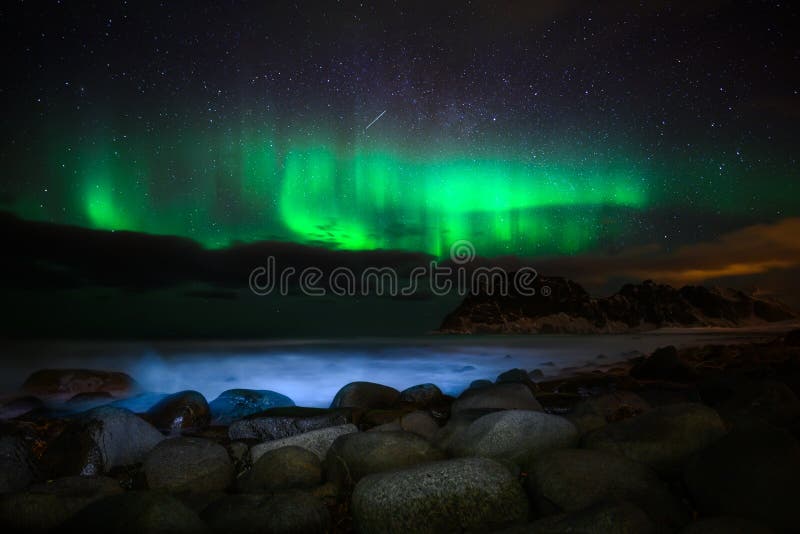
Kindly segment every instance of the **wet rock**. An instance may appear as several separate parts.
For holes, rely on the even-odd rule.
[[[230,439],[254,439],[263,441],[279,439],[319,429],[346,424],[353,421],[351,409],[327,409],[294,407],[292,408],[279,408],[271,409],[235,422],[230,425],[228,432]]]
[[[36,397],[32,396],[19,396],[3,399],[0,403],[0,420],[12,419],[44,408],[44,403]]]
[[[330,408],[338,408],[347,407],[367,409],[387,409],[395,407],[399,400],[400,392],[393,388],[380,384],[361,381],[363,382],[353,382],[346,385],[338,391],[331,404]]]
[[[399,422],[400,429],[420,436],[431,441],[439,430],[439,426],[434,419],[429,413],[421,411],[416,411],[403,416]]]
[[[108,497],[95,501],[82,509],[64,524],[64,532],[75,532],[105,534],[111,532],[123,534],[157,533],[194,534],[206,531],[206,527],[196,513],[175,497],[163,492],[147,491],[131,491]]]
[[[85,412],[69,423],[54,441],[49,444],[42,458],[42,464],[51,477],[78,475],[90,476],[105,473],[114,467],[130,465],[143,461],[145,455],[165,438],[157,429],[129,410],[108,406],[103,406]]]
[[[727,420],[733,420],[744,417],[756,417],[776,426],[787,426],[800,418],[800,401],[794,393],[786,384],[773,380],[763,380],[754,382],[738,383],[733,396],[718,407],[720,414]]]
[[[296,446],[286,446],[268,451],[261,456],[247,473],[241,477],[237,483],[239,490],[246,493],[266,493],[291,489],[310,489],[322,483],[322,465],[318,456],[309,450]]]
[[[9,433],[0,436],[0,493],[13,492],[27,487],[34,478],[33,461],[28,445],[21,435]]]
[[[485,415],[499,411],[492,409],[471,409],[469,410],[464,410],[452,416],[445,425],[438,430],[434,435],[432,441],[437,447],[443,450],[450,450],[452,444],[458,442],[462,433],[476,420]]]
[[[634,460],[650,466],[661,474],[673,474],[681,468],[691,455],[703,449],[725,434],[726,428],[716,411],[703,405],[690,403],[681,403],[655,408],[634,418],[610,424],[583,437],[585,448],[615,452]]]
[[[614,422],[630,418],[649,410],[651,406],[648,402],[635,393],[627,391],[615,391],[595,397],[589,397],[578,402],[574,407],[568,417],[584,434],[602,427],[610,422]]]
[[[268,390],[232,389],[223,392],[215,399],[209,403],[212,419],[216,424],[227,425],[242,418],[265,411],[271,408],[295,406],[294,402],[288,397],[276,392]]]
[[[126,373],[83,369],[46,369],[34,372],[27,378],[22,387],[24,391],[41,398],[48,398],[56,400],[66,400],[79,393],[106,392],[116,397],[126,397],[132,395],[138,388],[138,384]]]
[[[427,383],[410,387],[402,391],[399,398],[399,402],[410,404],[417,408],[425,408],[442,400],[443,394],[437,386],[431,383]]]
[[[144,461],[143,468],[148,486],[152,489],[157,489],[175,492],[206,492],[223,491],[231,484],[233,476],[233,467],[226,449],[222,446],[210,440],[195,438],[179,437],[164,440],[148,453]]]
[[[363,414],[360,420],[360,427],[363,429],[367,429],[393,422],[398,420],[403,416],[407,414],[408,410],[397,409],[392,410],[370,410]]]
[[[331,520],[328,510],[319,499],[308,493],[296,491],[268,495],[248,494],[232,495],[213,503],[206,508],[201,515],[213,532],[238,534],[285,533],[300,533],[309,534],[330,532]]]
[[[456,456],[476,456],[507,460],[520,464],[530,459],[551,450],[575,446],[579,438],[578,429],[568,420],[562,417],[537,411],[515,410],[505,410],[486,415],[476,420],[451,443],[450,451]]]
[[[74,410],[85,410],[109,404],[114,401],[114,397],[110,393],[103,391],[99,392],[89,392],[79,393],[72,397],[66,402],[66,406]]]
[[[538,381],[543,380],[545,376],[543,371],[540,369],[532,369],[528,374],[529,378],[534,382]]]
[[[262,455],[271,450],[287,446],[298,446],[313,452],[322,461],[325,457],[331,445],[339,436],[358,431],[357,426],[350,424],[345,424],[311,431],[280,439],[257,444],[250,449],[251,461],[255,464]]]
[[[444,453],[431,445],[428,441],[417,435],[402,431],[395,432],[369,432],[353,433],[341,436],[334,441],[326,456],[325,469],[327,480],[343,485],[353,485],[365,476],[374,473],[395,469],[400,469],[421,463],[444,459]]]
[[[523,384],[513,383],[503,383],[475,389],[468,389],[462,393],[452,405],[451,410],[453,414],[469,409],[498,409],[507,410],[511,409],[526,410],[542,410],[541,406],[529,388]]]
[[[494,385],[495,384],[491,381],[487,379],[478,379],[471,382],[469,388],[467,389],[476,389]]]
[[[630,503],[622,501],[596,503],[580,510],[551,516],[539,519],[527,525],[504,530],[503,534],[652,534],[658,532],[657,528],[644,511]]]
[[[787,432],[760,422],[753,422],[747,427],[741,426],[697,454],[685,467],[684,480],[694,503],[704,515],[729,515],[747,518],[764,524],[778,531],[794,531],[798,523],[797,500],[797,475],[800,471],[800,443]]]
[[[750,520],[739,517],[727,516],[720,516],[701,519],[692,523],[682,530],[680,534],[772,534],[773,531],[763,525]]]
[[[50,530],[62,524],[84,507],[95,501],[111,495],[121,494],[123,490],[116,480],[106,477],[89,477],[74,476],[54,480],[32,486],[24,492],[5,495],[0,498],[0,526],[7,532],[29,532]]]
[[[146,418],[157,428],[163,431],[177,433],[184,429],[199,429],[208,425],[211,418],[210,408],[204,396],[197,391],[187,390],[170,395],[164,398],[147,411]]]
[[[517,383],[526,385],[533,393],[537,392],[539,388],[529,375],[528,372],[523,369],[515,368],[504,372],[497,376],[496,381],[497,384],[510,383]]]
[[[648,357],[635,364],[630,371],[630,375],[639,379],[644,379],[674,381],[686,381],[692,379],[695,375],[693,368],[681,359],[675,346],[668,346],[657,349]]]
[[[352,498],[352,511],[356,530],[361,533],[384,533],[489,531],[525,521],[528,514],[528,501],[518,482],[505,467],[491,460],[483,458],[465,458],[421,464],[407,469],[373,474],[365,477],[356,485]]]
[[[539,513],[543,515],[567,512],[575,512],[606,501],[628,501],[645,511],[654,523],[674,528],[684,525],[689,519],[688,512],[679,500],[670,493],[667,487],[652,469],[617,454],[581,449],[564,449],[545,454],[532,460],[528,466],[528,492]]]

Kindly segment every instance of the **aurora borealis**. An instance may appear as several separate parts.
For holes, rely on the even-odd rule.
[[[2,89],[8,106],[4,121],[2,208],[26,219],[86,227],[188,237],[213,250],[236,243],[274,240],[345,250],[399,249],[443,256],[454,240],[469,239],[481,255],[570,255],[652,244],[669,247],[709,239],[745,224],[774,221],[799,212],[794,199],[797,170],[789,118],[799,91],[785,64],[796,60],[784,39],[779,5],[760,11],[723,2],[677,9],[622,2],[609,10],[585,11],[567,3],[492,3],[462,11],[447,7],[342,5],[266,6],[247,3],[190,10],[154,5],[133,9],[123,1],[91,13],[57,2],[41,21],[35,5],[6,7],[6,33],[14,43],[11,64],[19,76]],[[747,19],[757,22],[742,42],[734,29]]]

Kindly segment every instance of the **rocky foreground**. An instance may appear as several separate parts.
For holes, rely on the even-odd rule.
[[[142,392],[126,374],[84,370],[45,370],[33,374],[23,385],[24,394],[5,398],[0,409],[0,527],[3,531],[158,532],[355,532],[663,533],[797,532],[800,516],[797,506],[800,493],[800,330],[768,343],[701,347],[679,350],[670,346],[606,369],[544,381],[541,371],[513,369],[492,380],[477,381],[457,398],[447,397],[432,383],[401,391],[365,381],[343,386],[327,409],[296,407],[290,399],[273,391],[229,390],[210,402],[194,390],[159,396]]]

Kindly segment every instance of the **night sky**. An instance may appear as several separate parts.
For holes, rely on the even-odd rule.
[[[113,231],[124,230],[192,239],[209,250],[262,241],[296,243],[329,250],[399,250],[445,257],[453,240],[469,239],[483,257],[546,258],[552,268],[580,258],[648,258],[678,261],[681,269],[709,274],[667,280],[701,282],[728,274],[755,274],[797,266],[797,250],[791,246],[799,210],[796,124],[800,115],[800,47],[792,28],[798,25],[798,8],[792,2],[579,2],[546,0],[534,2],[185,2],[5,2],[0,8],[4,46],[0,163],[0,209],[27,220]],[[718,255],[697,252],[747,235],[755,243],[770,230],[787,246],[768,258],[763,245],[716,265],[690,265]],[[635,277],[658,271],[651,265],[612,275]]]

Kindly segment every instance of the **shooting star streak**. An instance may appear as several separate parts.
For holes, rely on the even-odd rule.
[[[379,114],[376,118],[365,127],[364,131],[366,132],[366,130],[376,122],[385,114],[387,110],[385,110]]]

